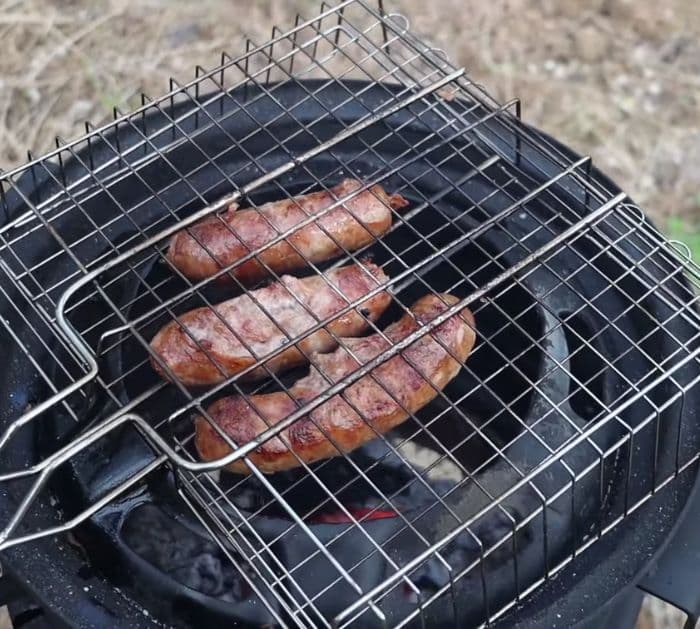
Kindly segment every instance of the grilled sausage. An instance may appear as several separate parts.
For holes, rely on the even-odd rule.
[[[465,308],[391,358],[327,401],[279,433],[291,447],[291,451],[279,436],[266,441],[248,456],[262,471],[268,473],[289,469],[300,465],[298,458],[308,463],[339,455],[339,451],[348,452],[396,426],[433,399],[444,386],[457,375],[475,343],[474,321],[470,311]],[[207,409],[211,418],[236,444],[243,445],[320,394],[330,386],[324,375],[334,384],[391,346],[379,333],[362,338],[347,339],[332,353],[313,355],[310,374],[292,386],[289,392],[277,392],[246,397],[238,395],[220,399]],[[416,302],[409,313],[385,329],[384,335],[392,342],[400,341],[458,301],[456,297],[447,294],[439,296],[429,295]],[[206,461],[217,460],[232,451],[227,443],[203,416],[195,420],[196,432],[195,441],[200,457]],[[250,472],[242,459],[228,466],[229,471],[245,474]]]
[[[329,271],[323,276],[313,276],[301,279],[283,275],[281,281],[236,297],[213,307],[203,307],[190,311],[165,325],[152,340],[151,347],[178,380],[187,386],[202,386],[216,384],[241,371],[277,348],[302,334],[319,322],[334,315],[349,303],[358,299],[386,281],[387,277],[377,265],[367,262],[360,265],[351,265]],[[311,352],[331,351],[337,344],[328,331],[338,336],[355,336],[367,330],[368,322],[378,319],[391,302],[391,296],[382,290],[355,309],[349,311],[268,360],[264,365],[272,372],[279,372],[303,363]],[[244,376],[248,381],[263,378],[269,374],[261,365]],[[168,373],[152,358],[151,363],[161,376],[169,379]]]
[[[209,217],[174,235],[167,254],[169,261],[186,276],[194,280],[206,279],[303,221],[329,207],[339,199],[362,188],[362,182],[347,178],[329,191],[316,192],[294,198],[265,204],[260,207],[240,210],[234,205],[222,214]],[[392,222],[392,210],[404,207],[408,202],[398,194],[388,195],[379,184],[364,191],[305,226],[223,275],[221,279],[230,281],[233,275],[245,284],[253,283],[269,275],[260,260],[280,275],[304,267],[310,261],[315,263],[331,259],[346,250],[354,250],[369,244],[388,230]],[[295,244],[299,254],[290,244]]]

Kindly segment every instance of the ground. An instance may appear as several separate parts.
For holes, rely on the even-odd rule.
[[[525,119],[543,128],[592,158],[664,227],[700,248],[695,228],[700,216],[700,4],[695,0],[433,0],[386,0],[387,11],[399,11],[409,16],[413,28],[425,34],[500,99],[521,97]],[[212,0],[98,0],[0,0],[0,30],[4,48],[0,60],[0,167],[7,169],[24,161],[28,149],[39,153],[52,145],[56,134],[67,139],[82,131],[85,120],[99,121],[141,88],[151,95],[165,91],[167,78],[190,79],[196,63],[211,68],[222,50],[239,51],[243,33],[260,42],[267,38],[272,24],[291,24],[294,14],[314,15],[315,0],[265,0],[260,2]]]
[[[522,100],[524,118],[584,153],[589,153],[671,236],[686,240],[700,258],[700,2],[696,0],[418,0],[385,1],[387,10],[407,14],[414,30],[424,34],[502,101],[518,95]],[[316,10],[316,1],[175,0],[0,0],[0,37],[4,45],[0,61],[0,168],[9,169],[23,162],[28,150],[38,153],[52,146],[56,135],[69,139],[84,130],[84,120],[99,122],[140,89],[154,96],[166,90],[169,75],[184,81],[191,78],[196,64],[212,68],[222,51],[239,52],[243,33],[260,42],[267,38],[272,24],[291,25],[296,11],[310,17]],[[642,618],[645,627],[679,626],[677,615],[666,626],[663,607]]]

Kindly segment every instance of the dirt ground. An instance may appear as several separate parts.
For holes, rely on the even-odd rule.
[[[405,13],[416,31],[424,33],[500,99],[521,97],[525,119],[588,154],[656,218],[679,217],[670,227],[691,232],[700,218],[700,3],[695,0],[434,0],[386,0],[387,10]],[[191,78],[195,63],[212,68],[222,50],[239,51],[244,32],[257,42],[265,41],[272,24],[290,25],[297,11],[309,17],[317,10],[316,0],[200,0],[191,3],[184,0],[0,0],[0,32],[4,46],[0,61],[0,166],[7,169],[24,161],[27,149],[38,152],[51,147],[57,134],[67,139],[82,131],[85,119],[98,122],[139,89],[154,95],[165,91],[169,75],[184,81]]]
[[[413,29],[424,34],[502,101],[518,95],[522,100],[524,118],[587,154],[674,236],[687,240],[700,253],[700,1],[684,0],[385,0],[386,9],[408,15]],[[271,24],[291,25],[297,11],[310,18],[319,4],[310,0],[197,0],[0,0],[0,154],[0,168],[9,169],[23,162],[29,149],[38,153],[52,146],[56,135],[69,139],[83,131],[85,119],[98,123],[140,89],[154,96],[166,90],[168,76],[189,80],[197,63],[209,69],[216,64],[221,51],[240,52],[244,33],[259,43],[269,36]],[[681,620],[661,606],[647,606],[639,627],[678,627]]]

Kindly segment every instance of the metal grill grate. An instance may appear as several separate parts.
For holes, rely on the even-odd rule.
[[[4,338],[17,347],[43,346],[47,359],[33,364],[47,396],[29,401],[0,439],[0,449],[11,448],[17,435],[61,412],[79,428],[73,440],[24,468],[2,470],[2,483],[27,482],[22,503],[0,536],[0,550],[74,527],[166,464],[174,468],[182,497],[279,622],[313,626],[343,626],[368,615],[399,626],[425,614],[442,596],[452,597],[456,616],[461,582],[478,580],[487,621],[496,619],[697,460],[697,444],[685,441],[680,424],[673,429],[671,463],[660,460],[665,412],[680,407],[697,380],[685,368],[698,362],[698,318],[688,285],[698,286],[700,271],[680,245],[663,240],[624,194],[612,194],[592,172],[590,158],[576,160],[519,122],[519,102],[499,105],[448,60],[410,33],[407,20],[366,2],[353,0],[329,7],[259,45],[249,41],[243,56],[224,55],[214,70],[197,69],[195,80],[154,101],[144,96],[143,106],[25,166],[1,177],[2,205],[8,219],[0,234]],[[253,206],[323,189],[347,175],[362,178],[364,191],[378,182],[410,199],[408,212],[395,212],[392,232],[370,248],[389,278],[388,287],[400,309],[407,310],[416,294],[443,291],[460,295],[461,302],[252,441],[217,462],[201,463],[192,450],[192,413],[203,414],[218,394],[268,390],[270,382],[251,390],[233,377],[203,393],[147,378],[152,331],[193,306],[212,305],[213,278],[195,284],[169,265],[165,257],[169,236],[237,200]],[[479,344],[465,367],[473,384],[457,394],[448,388],[440,393],[430,416],[413,417],[399,435],[377,436],[381,455],[369,463],[344,455],[345,479],[332,481],[337,458],[304,468],[303,477],[283,487],[250,464],[252,475],[225,478],[218,470],[237,460],[419,338],[467,304],[476,315]],[[124,424],[136,426],[158,453],[152,461],[84,510],[51,528],[31,529],[31,510],[58,467],[101,440],[111,439]],[[550,530],[554,511],[568,511],[574,524],[584,491],[597,495],[595,526],[572,534],[562,555]],[[495,557],[510,569],[516,595],[492,600],[488,563]],[[332,536],[322,536],[309,520],[321,508],[337,509],[348,522]],[[520,546],[537,539],[543,567],[533,579],[519,566]],[[366,523],[383,510],[396,514],[401,523],[389,539],[375,537]],[[302,537],[314,552],[293,565],[278,551],[280,539]],[[388,568],[377,586],[363,589],[357,574],[377,555]],[[341,497],[359,483],[372,495],[367,512],[352,512]],[[376,472],[383,460],[401,468],[403,482],[390,490],[378,484]],[[349,589],[353,598],[333,620],[324,613],[323,597]],[[268,539],[256,527],[271,509],[285,516],[287,527]],[[352,535],[363,540],[365,554],[348,563],[335,550]],[[400,501],[412,485],[431,496],[422,510],[408,511]],[[332,577],[311,592],[302,576],[323,561]],[[290,498],[303,481],[321,500],[301,508]],[[604,287],[588,295],[577,290],[577,282],[588,274],[602,279]],[[409,533],[413,544],[410,555],[391,554],[392,542]],[[452,442],[437,435],[457,417],[464,429]],[[633,310],[641,319],[642,337],[632,337],[624,320]],[[550,311],[548,298],[566,292],[570,310]],[[622,383],[613,396],[603,396],[599,387],[604,376]],[[623,305],[613,317],[601,304],[612,292]],[[571,387],[555,391],[545,383],[560,371]],[[429,566],[448,575],[427,585],[420,577]],[[246,510],[234,498],[250,490],[260,499]],[[652,460],[643,459],[634,445],[652,438]],[[408,602],[399,615],[387,612],[398,592]],[[333,266],[361,260],[366,251],[346,252]],[[478,418],[473,403],[481,394],[491,406]],[[596,341],[608,334],[618,341],[612,353]],[[650,472],[647,484],[630,480],[642,466]],[[680,338],[673,332],[679,324],[692,327],[693,336]],[[662,342],[669,348],[661,360],[649,348]],[[510,454],[517,444],[527,444],[527,458]],[[543,272],[548,279],[533,293],[532,279]],[[527,423],[522,417],[537,404],[537,421]],[[107,414],[94,410],[95,396],[106,401]],[[529,368],[535,353],[549,371]],[[623,500],[610,507],[611,491],[623,491]],[[288,381],[270,373],[272,384],[285,389]],[[631,374],[624,366],[631,359],[644,368]],[[560,355],[556,339],[565,339],[570,354]],[[483,452],[479,461],[465,462],[465,453]],[[651,295],[661,305],[653,312],[645,306]],[[58,265],[68,270],[58,281],[51,272]],[[39,262],[32,256],[39,246],[47,253]],[[508,349],[510,333],[523,343]],[[321,273],[326,268],[309,263],[309,271]],[[504,379],[523,383],[509,390]],[[601,276],[601,260],[612,270]]]

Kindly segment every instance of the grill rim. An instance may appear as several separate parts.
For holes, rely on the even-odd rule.
[[[56,583],[63,583],[62,580],[47,579],[49,583],[42,583],[46,574],[46,564],[42,564],[40,552],[28,552],[32,549],[44,548],[45,556],[44,560],[48,561],[48,565],[55,567],[58,563],[52,551],[53,547],[51,542],[41,540],[30,545],[9,549],[3,554],[11,559],[7,564],[7,571],[24,583],[33,583],[33,578],[22,578],[23,569],[31,565],[36,565],[36,573],[40,576],[36,581],[35,593],[40,600],[46,600],[53,599],[54,603],[59,603],[58,609],[65,608],[67,612],[65,616],[69,619],[76,619],[75,612],[89,613],[101,612],[101,606],[109,606],[109,600],[114,594],[111,583],[105,582],[100,585],[106,586],[105,597],[102,601],[104,605],[95,604],[88,595],[82,603],[75,601],[75,605],[68,605],[67,600],[72,604],[76,596],[76,588],[67,582],[65,593],[52,596],[45,589],[50,588],[55,591]],[[673,491],[666,490],[659,495],[664,494],[668,497],[660,502],[664,504],[676,503],[675,509],[676,513],[680,511],[690,491],[690,486],[681,491],[677,486],[683,483],[673,483]],[[530,131],[535,133],[561,150],[575,158],[575,153],[550,137],[530,127]],[[614,190],[618,189],[614,183],[594,168],[592,174],[595,179],[605,182],[606,186]],[[635,515],[649,512],[651,505],[657,507],[660,500],[658,496],[655,500],[651,500],[635,514],[627,521],[633,523]],[[668,528],[659,541],[657,552],[661,552],[665,539],[668,544],[671,537],[671,528]],[[150,622],[145,618],[140,610],[134,609],[134,621],[146,622],[145,626],[150,626]],[[614,533],[609,536],[611,539],[618,536],[631,525],[623,522]],[[124,602],[120,595],[113,600],[118,605]],[[89,585],[92,596],[97,589],[97,585]],[[653,557],[649,554],[645,560],[639,559],[646,564]],[[637,570],[636,574],[644,573],[644,565]],[[0,510],[5,502],[4,495],[0,501]],[[541,592],[547,587],[546,583],[540,588]],[[77,594],[81,597],[82,586]],[[66,596],[67,592],[72,591],[72,595]],[[567,567],[566,571],[571,571],[571,567]],[[127,626],[142,626],[130,624]],[[30,187],[34,183],[29,181]],[[19,205],[17,209],[22,210]],[[603,540],[598,540],[598,544]],[[20,565],[20,569],[15,568]],[[634,580],[633,576],[630,581]]]

